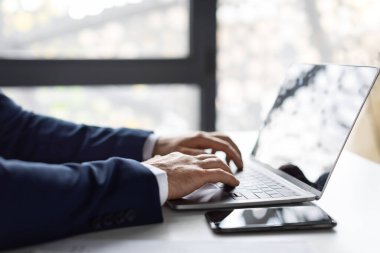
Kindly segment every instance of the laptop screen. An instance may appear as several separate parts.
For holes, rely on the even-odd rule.
[[[275,102],[260,132],[258,140],[252,152],[256,159],[275,168],[283,171],[321,192],[322,191],[342,149],[358,114],[369,92],[378,72],[377,68],[333,65],[315,65],[301,64],[292,66]]]

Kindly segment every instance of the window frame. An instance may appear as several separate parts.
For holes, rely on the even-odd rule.
[[[216,119],[216,33],[217,25],[216,16],[217,0],[189,0],[189,55],[184,58],[160,59],[47,59],[18,59],[4,58],[0,59],[0,86],[7,87],[60,86],[80,85],[85,86],[104,85],[132,85],[138,83],[142,83],[150,85],[161,84],[182,84],[197,85],[200,90],[200,129],[206,131],[214,131]]]

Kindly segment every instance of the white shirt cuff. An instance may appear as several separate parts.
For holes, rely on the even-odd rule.
[[[166,201],[168,197],[168,184],[167,173],[164,171],[154,166],[147,164],[142,164],[146,167],[155,175],[157,182],[159,190],[160,202],[162,206]]]
[[[152,134],[148,136],[144,144],[143,149],[143,153],[142,155],[143,161],[150,159],[153,155],[153,151],[157,140],[158,138],[158,136],[152,133]]]

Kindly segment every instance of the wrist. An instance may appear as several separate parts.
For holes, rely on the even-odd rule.
[[[159,137],[156,141],[153,150],[153,156],[158,155],[164,155],[168,154],[172,152],[170,146],[171,148],[170,140],[169,138]]]
[[[168,198],[168,179],[166,171],[163,170],[155,166],[145,162],[144,162],[140,164],[142,164],[153,173],[156,178],[157,183],[159,192],[160,202],[162,206],[166,201]]]
[[[158,138],[157,139],[154,145],[152,153],[152,157],[157,156],[155,155],[159,155],[159,150],[160,142],[162,138],[160,137]]]
[[[154,156],[154,149],[156,145],[158,138],[158,136],[153,133],[149,135],[146,140],[143,147],[143,161],[149,159]]]

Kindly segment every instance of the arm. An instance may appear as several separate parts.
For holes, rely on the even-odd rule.
[[[41,116],[25,111],[6,96],[0,92],[0,155],[7,159],[16,159],[28,161],[35,161],[49,163],[82,162],[96,160],[103,160],[113,156],[127,157],[138,161],[142,161],[142,151],[146,138],[152,133],[147,131],[123,128],[119,129],[103,128],[75,124],[68,122],[48,117]]]
[[[1,202],[0,217],[0,249],[22,246],[60,238],[75,234],[113,228],[162,222],[162,217],[157,183],[154,175],[146,168],[136,161],[120,158],[112,158],[106,161],[88,162],[80,164],[72,163],[60,165],[17,161],[0,159],[0,198]]]

